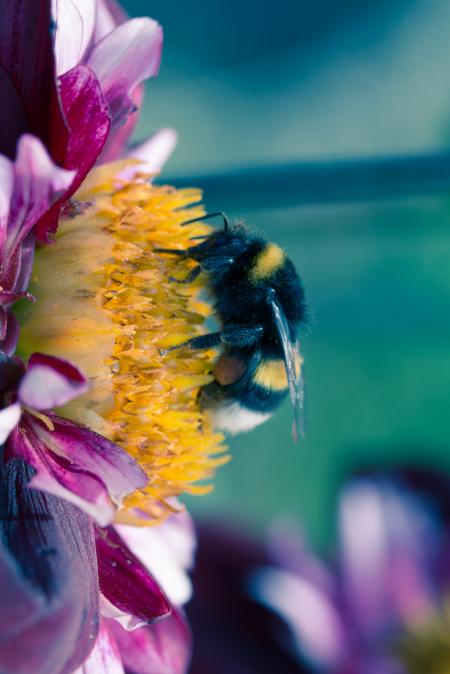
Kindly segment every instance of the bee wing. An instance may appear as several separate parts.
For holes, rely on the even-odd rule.
[[[303,435],[303,419],[302,415],[304,402],[304,381],[300,370],[299,376],[297,376],[296,369],[296,355],[299,355],[297,342],[293,342],[287,320],[283,310],[276,299],[275,293],[273,291],[268,294],[268,301],[273,313],[277,330],[282,346],[291,402],[293,407],[293,433],[294,441],[297,442],[299,434]]]

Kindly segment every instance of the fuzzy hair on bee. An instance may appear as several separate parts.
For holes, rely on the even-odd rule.
[[[201,242],[184,250],[170,249],[156,249],[161,253],[172,254],[196,263],[185,279],[171,279],[175,282],[191,283],[201,274],[205,274],[207,287],[220,330],[199,336],[162,352],[163,354],[175,348],[208,349],[216,347],[220,349],[213,373],[214,381],[202,388],[201,403],[210,416],[215,427],[233,434],[249,430],[268,419],[289,393],[294,411],[294,440],[301,430],[301,418],[303,399],[302,358],[299,351],[298,336],[300,328],[305,325],[307,312],[304,288],[293,263],[279,246],[254,233],[242,223],[230,224],[224,213],[212,213],[185,224],[218,216],[223,218],[223,228],[201,238]]]

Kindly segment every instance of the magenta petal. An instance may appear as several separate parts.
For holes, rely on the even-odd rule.
[[[156,581],[134,554],[129,549],[123,540],[114,528],[110,526],[104,529],[96,528],[96,540],[100,589],[103,595],[117,608],[124,612],[147,622],[152,622],[170,614],[171,610],[170,604]]]
[[[4,674],[71,674],[89,654],[96,637],[98,622],[98,587],[96,561],[92,527],[85,515],[69,504],[54,497],[30,490],[25,486],[33,471],[21,461],[13,460],[0,469],[0,501],[2,505],[0,559],[1,600],[0,605],[0,671]]]
[[[86,428],[51,414],[47,415],[54,430],[49,429],[42,421],[25,412],[19,427],[9,436],[6,449],[7,456],[21,456],[38,471],[29,484],[33,487],[64,498],[77,505],[95,519],[102,527],[113,520],[116,508],[125,496],[146,484],[147,479],[144,473],[133,459],[115,444]]]
[[[185,674],[188,669],[191,651],[191,636],[189,627],[182,611],[174,608],[171,616],[155,624],[139,628],[131,632],[124,630],[116,621],[107,619],[108,626],[118,646],[126,672],[134,674]]]
[[[0,134],[0,140],[6,141],[5,145],[0,145],[0,154],[7,154],[11,159],[14,155],[17,140],[22,131],[27,130],[40,138],[48,149],[52,149],[53,139],[57,136],[64,144],[65,130],[65,123],[59,107],[55,75],[51,26],[50,0],[6,0],[1,3],[0,40],[0,65],[12,84],[21,104],[22,113],[16,103],[12,104],[11,96],[2,97],[2,113],[0,126],[9,132],[9,138],[3,130]],[[10,119],[14,111],[18,117]],[[55,161],[60,158],[52,154]]]
[[[67,361],[51,356],[35,353],[30,357],[27,370],[20,384],[18,392],[19,399],[26,405],[38,410],[46,410],[63,405],[87,390],[89,385],[88,381],[76,367]]]
[[[88,63],[96,73],[102,88],[103,93],[109,105],[114,122],[123,122],[133,109],[133,105],[130,97],[136,86],[146,78],[156,75],[160,65],[162,45],[162,29],[158,23],[148,18],[139,18],[130,20],[119,26],[98,43],[94,47],[89,56]]]
[[[69,137],[67,148],[60,147],[58,151],[64,155],[63,164],[66,169],[76,169],[76,176],[72,183],[63,196],[40,221],[36,228],[36,235],[39,240],[47,243],[50,234],[56,230],[59,213],[63,203],[74,194],[97,159],[107,139],[110,127],[110,115],[108,106],[103,96],[98,80],[89,67],[80,65],[63,75],[60,79],[60,94],[62,106],[69,126]]]

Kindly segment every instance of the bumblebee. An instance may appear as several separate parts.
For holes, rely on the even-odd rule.
[[[206,284],[220,328],[218,331],[196,337],[160,353],[164,354],[175,348],[208,349],[220,346],[220,352],[213,372],[214,381],[202,388],[201,404],[209,414],[215,427],[233,434],[251,429],[270,417],[289,392],[294,412],[293,432],[295,440],[301,430],[301,416],[303,401],[302,359],[299,352],[298,337],[299,330],[306,321],[306,304],[303,286],[292,262],[280,247],[253,233],[242,223],[230,224],[224,213],[213,213],[184,223],[196,222],[220,215],[223,219],[223,229],[214,232],[186,250],[158,249],[160,253],[172,254],[197,263],[184,280],[170,279],[182,283],[192,283],[202,272],[206,277]]]

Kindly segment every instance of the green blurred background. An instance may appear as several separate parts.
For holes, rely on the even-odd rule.
[[[450,412],[450,207],[444,196],[284,208],[282,200],[270,212],[256,209],[257,203],[235,213],[232,195],[222,203],[211,203],[205,194],[208,209],[226,209],[231,216],[244,217],[286,248],[302,275],[309,297],[313,320],[302,341],[306,364],[307,406],[307,437],[296,446],[291,439],[291,412],[287,403],[274,419],[253,432],[230,440],[234,460],[219,471],[212,496],[189,498],[189,506],[201,517],[226,517],[262,529],[276,516],[290,516],[303,524],[309,537],[321,544],[330,532],[334,494],[340,479],[352,468],[386,462],[450,466],[448,427]],[[150,15],[161,22],[166,34],[160,77],[150,82],[136,137],[141,138],[163,126],[172,126],[179,132],[179,144],[162,177],[182,177],[190,186],[191,176],[289,160],[359,157],[441,149],[450,145],[450,3],[436,0],[279,0],[265,5],[248,0],[199,0],[185,4],[166,0],[129,0],[123,2],[131,16]]]

